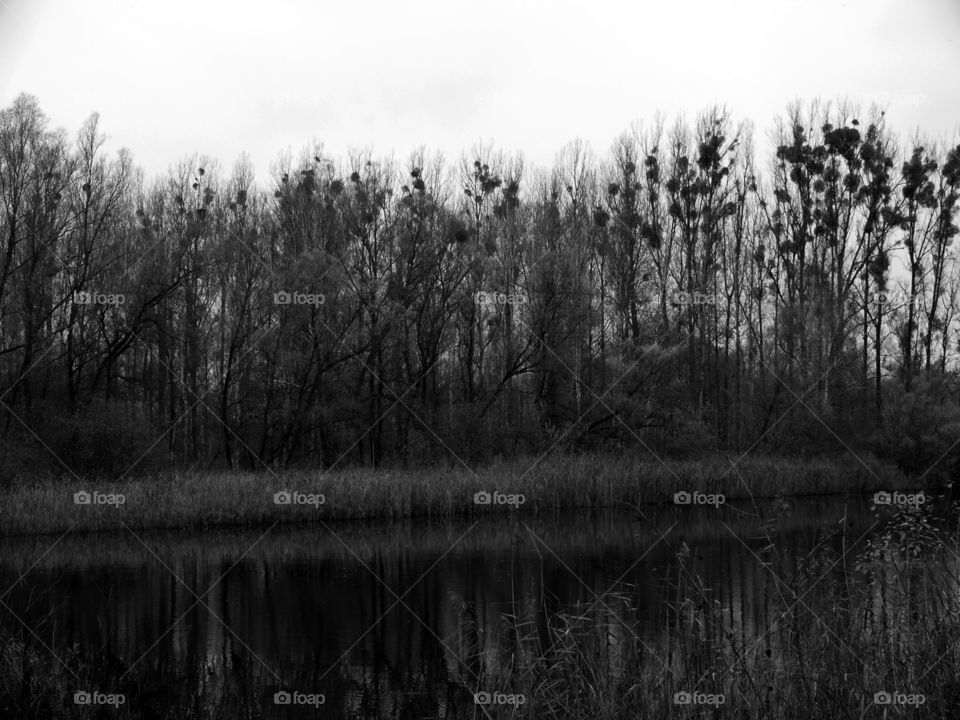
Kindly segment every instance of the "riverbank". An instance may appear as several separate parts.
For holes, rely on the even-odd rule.
[[[728,499],[740,499],[907,490],[918,484],[894,468],[869,457],[862,461],[851,456],[834,458],[745,457],[737,463],[737,456],[663,462],[620,455],[596,455],[507,461],[472,469],[395,470],[353,469],[323,473],[303,470],[182,472],[138,477],[115,482],[46,481],[9,483],[0,494],[0,535],[85,531],[263,525],[277,523],[380,518],[478,516],[493,512],[532,513],[578,507],[637,506],[654,503],[722,504]]]

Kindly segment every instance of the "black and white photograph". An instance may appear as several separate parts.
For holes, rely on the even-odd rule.
[[[0,0],[0,720],[952,720],[960,717],[960,328],[960,0],[420,0],[274,0]]]

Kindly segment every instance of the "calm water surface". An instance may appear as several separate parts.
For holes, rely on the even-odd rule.
[[[557,615],[577,616],[607,639],[609,673],[618,673],[617,647],[634,633],[655,658],[669,658],[674,643],[672,629],[681,621],[697,623],[704,637],[723,635],[742,647],[761,642],[775,659],[785,635],[776,624],[783,612],[776,599],[807,569],[801,560],[816,546],[830,546],[836,557],[861,547],[883,521],[865,497],[831,497],[702,508],[667,506],[543,516],[503,513],[470,520],[318,525],[225,531],[66,536],[51,549],[54,537],[0,540],[0,593],[13,586],[0,606],[0,625],[8,636],[48,647],[50,664],[62,663],[76,673],[64,691],[125,692],[128,706],[108,717],[229,717],[430,718],[479,717],[472,696],[504,673],[521,672],[548,640]],[[843,564],[821,567],[805,600],[810,606],[849,583]],[[706,613],[679,597],[677,588],[693,579],[721,613]],[[273,699],[279,691],[300,692],[299,701],[323,705],[277,706]],[[94,716],[94,710],[67,703],[63,716]]]

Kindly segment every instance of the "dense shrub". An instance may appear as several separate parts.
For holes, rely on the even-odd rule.
[[[928,472],[936,478],[951,479],[960,471],[960,413],[953,381],[941,376],[928,381],[919,381],[913,391],[908,393],[893,388],[885,404],[883,430],[877,434],[876,451],[879,456],[894,462],[906,473],[923,475]]]
[[[61,470],[69,470],[82,476],[94,475],[117,476],[132,470],[141,472],[157,464],[165,441],[157,442],[161,433],[155,429],[140,409],[135,406],[106,400],[97,400],[79,411],[72,413],[47,409],[42,414],[45,424],[39,434],[50,454],[55,455]]]

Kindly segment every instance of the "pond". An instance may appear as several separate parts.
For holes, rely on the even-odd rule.
[[[249,529],[52,536],[0,539],[0,682],[4,683],[0,717],[218,717],[427,718],[538,717],[587,716],[586,696],[637,692],[636,706],[653,716],[695,717],[714,706],[726,716],[753,717],[821,689],[847,662],[862,675],[839,706],[881,712],[884,692],[905,707],[917,707],[922,688],[885,686],[883,661],[860,657],[870,648],[887,646],[890,617],[915,618],[932,585],[957,600],[956,555],[946,554],[940,566],[918,561],[897,529],[905,523],[919,539],[928,522],[872,505],[870,498],[838,496],[710,506],[659,506],[541,515],[507,512],[445,522],[333,523]],[[862,555],[893,533],[897,540],[866,566]],[[607,701],[611,718],[624,710],[617,697],[595,698],[591,716]],[[938,690],[929,691],[918,716],[931,717]],[[943,598],[928,606],[948,614]]]

